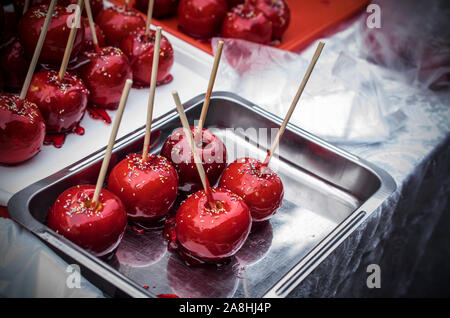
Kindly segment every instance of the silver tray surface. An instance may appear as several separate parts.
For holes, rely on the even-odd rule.
[[[107,261],[98,259],[48,228],[45,223],[48,210],[58,195],[71,186],[79,184],[95,184],[105,148],[58,172],[29,186],[13,196],[8,205],[8,210],[14,219],[49,245],[69,263],[80,265],[82,274],[110,296],[154,297],[160,294],[173,294],[183,297],[285,297],[396,189],[394,180],[383,170],[320,139],[293,125],[289,124],[280,143],[278,155],[274,156],[270,164],[277,172],[284,184],[285,193],[282,206],[271,220],[261,225],[251,233],[246,243],[229,264],[220,269],[187,267],[177,254],[169,251],[160,229],[137,233],[129,223],[127,231],[114,257]],[[245,155],[263,159],[270,145],[270,134],[264,143],[261,138],[257,139],[251,132],[260,128],[279,128],[282,119],[231,93],[225,92],[215,92],[212,97],[205,126],[224,140],[227,146],[229,162],[242,155],[239,150],[245,149]],[[172,111],[155,120],[152,129],[152,152],[159,153],[163,143],[172,131],[181,126],[177,113]],[[115,142],[110,169],[127,154],[141,151],[145,127],[140,128]],[[204,95],[200,95],[185,103],[186,114],[191,124],[199,118]]]

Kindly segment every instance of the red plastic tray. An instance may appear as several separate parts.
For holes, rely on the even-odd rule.
[[[304,47],[316,38],[320,36],[324,31],[336,25],[342,21],[350,17],[359,11],[371,1],[368,0],[287,0],[291,11],[291,22],[281,42],[276,48],[292,51],[297,51]],[[189,43],[212,55],[211,43],[198,41],[179,30],[176,16],[165,19],[153,19],[152,24],[160,26],[167,32]],[[112,3],[124,3],[124,0],[108,0]],[[134,0],[130,0],[130,5],[134,4]]]

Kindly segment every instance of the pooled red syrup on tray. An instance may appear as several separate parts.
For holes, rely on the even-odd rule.
[[[162,80],[157,82],[156,86],[159,86],[167,84],[173,81],[173,76],[170,74],[169,74]],[[140,89],[147,88],[151,85],[147,84],[143,84],[138,82],[134,82],[136,83],[133,83],[132,87],[136,89]]]
[[[158,294],[157,297],[160,298],[180,298],[180,297],[174,294]]]
[[[111,124],[111,122],[112,122],[110,117],[104,108],[88,107],[87,110],[90,117],[95,120],[100,120],[107,124]]]
[[[61,148],[63,145],[68,134],[73,133],[79,135],[84,135],[85,131],[85,129],[78,124],[77,126],[76,126],[70,131],[59,133],[47,133],[44,140],[44,145],[52,145],[56,148]]]
[[[205,267],[210,266],[214,266],[218,268],[224,267],[230,263],[231,257],[226,258],[219,261],[208,261],[200,259],[194,256],[187,250],[181,245],[177,239],[175,228],[175,216],[166,220],[163,233],[164,237],[168,240],[168,250],[177,253],[183,260],[187,266],[194,267],[204,266]]]

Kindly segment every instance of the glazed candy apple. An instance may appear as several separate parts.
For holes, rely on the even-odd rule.
[[[139,86],[149,86],[150,82],[153,59],[155,39],[156,32],[150,29],[150,33],[147,37],[145,34],[145,30],[138,30],[125,37],[122,41],[120,46],[124,53],[128,56],[133,72],[133,82]],[[171,68],[174,62],[174,54],[172,46],[166,37],[162,35],[160,45],[160,55],[158,65],[157,81],[161,82],[168,77]]]
[[[57,72],[51,70],[47,71],[42,71],[34,74],[27,93],[27,99],[31,102],[35,103],[39,108],[46,122],[47,132],[52,133],[58,133],[71,131],[76,127],[81,120],[85,112],[87,105],[89,92],[80,78],[67,72],[65,73],[64,78],[60,80]]]
[[[108,179],[108,189],[119,197],[125,205],[129,218],[136,221],[152,221],[160,219],[167,214],[175,201],[177,196],[178,184],[177,172],[168,160],[162,156],[150,155],[144,163],[142,160],[142,156],[137,154],[131,154],[125,159],[118,163],[111,172]]]
[[[211,189],[214,205],[212,208],[208,202],[207,196],[204,190],[199,191],[190,196],[182,203],[177,211],[176,216],[175,230],[178,242],[191,254],[195,257],[208,261],[219,261],[233,255],[242,247],[250,232],[252,221],[249,209],[245,203],[240,197],[225,189]]]
[[[89,102],[92,106],[111,109],[116,109],[119,103],[124,85],[127,79],[132,78],[132,71],[127,57],[120,49],[113,47],[104,47],[97,51],[84,52],[84,56],[91,61],[81,67],[79,73],[83,81],[87,87],[90,93],[89,98]]]
[[[45,136],[45,125],[44,120],[37,106],[27,100],[21,100],[18,96],[6,94],[0,95],[0,163],[5,164],[14,164],[22,162],[29,159],[38,153],[42,147]]]
[[[290,21],[290,11],[288,5],[285,0],[251,0],[254,5],[265,14],[265,15],[272,23],[272,38],[280,40],[289,25]]]
[[[217,34],[220,30],[221,25],[225,17],[227,10],[227,4],[225,0],[180,0],[178,8],[178,19],[180,28],[186,33],[194,37],[203,38],[209,38]]]
[[[185,134],[183,129],[179,128],[173,132],[165,142],[161,150],[161,155],[170,160],[178,173],[179,181],[179,189],[184,192],[192,193],[202,188],[202,183],[195,164],[189,141]],[[225,146],[222,141],[208,130],[203,128],[202,135],[203,144],[197,148],[199,157],[203,161],[203,166],[209,181],[212,185],[216,183],[225,167],[227,156]],[[190,127],[194,138],[198,138],[198,131],[196,127]]]
[[[4,48],[3,48],[0,59],[0,69],[2,70],[4,77],[4,86],[7,90],[12,91],[16,91],[20,90],[22,86],[25,79],[28,67],[28,62],[25,56],[25,52],[21,43],[16,37],[13,41]]]
[[[118,47],[123,38],[132,32],[140,28],[145,28],[146,22],[139,12],[132,8],[127,8],[124,6],[113,6],[115,7],[110,7],[103,10],[97,15],[96,22],[105,34],[107,44],[109,45]]]
[[[236,38],[258,43],[263,44],[269,44],[272,37],[272,24],[262,11],[249,3],[245,3],[234,7],[227,14],[222,26],[222,36],[226,38]]]
[[[39,62],[48,64],[59,65],[63,58],[69,34],[71,29],[67,26],[67,22],[73,13],[67,12],[65,7],[55,6],[54,11],[40,55]],[[19,34],[27,56],[30,57],[33,55],[48,9],[48,5],[42,5],[29,9],[21,19],[19,23]],[[72,49],[71,58],[75,58],[82,49],[84,38],[84,32],[77,32]]]
[[[91,31],[88,20],[86,18],[82,18],[82,24],[84,32],[84,36],[83,51],[89,51],[94,49],[93,40]],[[98,25],[94,23],[95,30],[97,37],[98,43],[100,47],[104,47],[106,44],[106,38],[103,31],[102,31]]]
[[[177,10],[178,0],[155,0],[154,3],[153,12],[153,16],[156,18],[163,18],[168,17],[176,13]],[[134,6],[136,9],[146,14],[148,9],[148,5],[149,1],[147,0],[136,0]]]
[[[47,219],[47,223],[50,228],[91,253],[99,257],[106,256],[114,251],[121,241],[127,225],[126,211],[120,199],[108,190],[102,189],[100,193],[99,202],[98,206],[93,206],[92,201],[96,186],[90,185],[73,186],[60,194],[50,209]]]
[[[258,160],[251,158],[240,158],[231,163],[225,170],[219,182],[219,186],[225,188],[242,197],[250,209],[253,221],[263,221],[269,219],[277,210],[281,205],[284,192],[281,180],[269,167],[265,166]]]

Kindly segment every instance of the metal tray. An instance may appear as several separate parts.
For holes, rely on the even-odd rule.
[[[9,202],[8,208],[12,217],[52,247],[69,262],[79,264],[84,276],[110,296],[152,297],[161,294],[175,294],[182,297],[285,297],[396,189],[395,182],[386,172],[367,162],[329,144],[293,125],[288,125],[279,147],[279,155],[272,158],[271,167],[276,169],[284,184],[285,194],[282,206],[274,217],[251,234],[244,247],[239,251],[230,264],[221,269],[187,267],[175,253],[169,252],[161,230],[149,231],[139,234],[130,225],[114,258],[106,262],[93,256],[49,229],[45,224],[48,209],[58,195],[70,186],[86,183],[94,184],[104,155],[104,149],[30,186],[16,194]],[[246,149],[246,154],[263,160],[271,139],[257,144],[251,132],[255,128],[278,128],[283,120],[231,93],[218,92],[213,94],[207,118],[206,126],[225,139],[230,161],[235,159],[237,151],[232,149]],[[158,152],[168,135],[181,125],[176,111],[172,111],[154,121],[152,137],[152,151]],[[145,131],[143,127],[116,141],[110,167],[130,153],[140,151]],[[191,124],[199,118],[204,94],[185,103],[186,114]],[[234,130],[226,128],[243,128]]]

